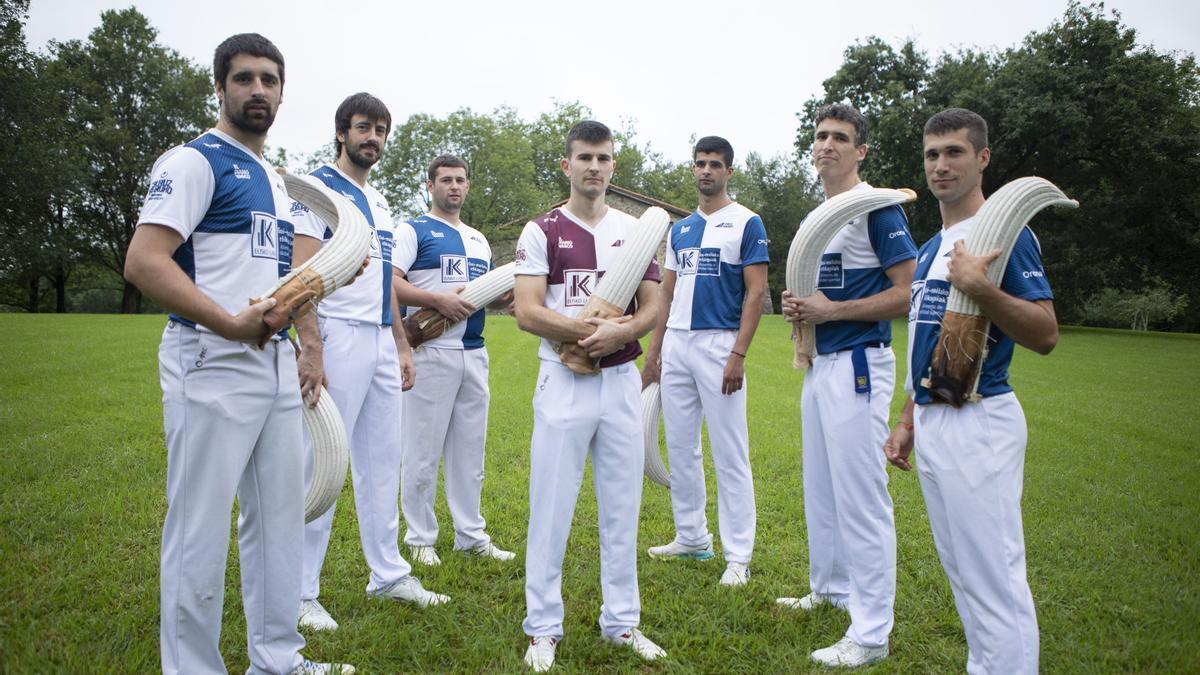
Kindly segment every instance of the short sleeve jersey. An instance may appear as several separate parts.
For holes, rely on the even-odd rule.
[[[955,242],[965,239],[976,224],[976,218],[972,217],[941,231],[921,247],[911,292],[910,310],[908,319],[909,365],[905,387],[918,405],[933,403],[928,391],[920,382],[928,376],[951,288],[947,279],[948,261]],[[1041,262],[1040,245],[1031,230],[1026,226],[1019,235],[1002,278],[1001,289],[1014,296],[1029,301],[1050,300],[1053,296]],[[978,391],[983,398],[1013,391],[1007,381],[1009,365],[1013,355],[1014,341],[992,324],[988,334],[988,353],[982,368]]]
[[[622,251],[621,246],[637,225],[638,219],[610,207],[602,220],[591,228],[564,208],[556,209],[527,223],[517,243],[515,258],[515,275],[547,276],[547,288],[544,300],[545,307],[573,319],[585,304],[606,270],[615,265]],[[636,340],[600,360],[601,368],[619,365],[634,360],[642,351]],[[559,358],[551,341],[542,338],[537,355],[543,360],[558,362]],[[657,263],[652,257],[642,279],[658,282],[662,279]],[[632,300],[624,313],[632,315],[636,304]]]
[[[916,257],[916,251],[903,210],[897,205],[871,212],[866,217],[854,219],[838,232],[822,256],[818,273],[817,288],[833,301],[854,300],[873,296],[893,286],[885,271],[896,264]],[[834,321],[816,325],[816,344],[819,355],[846,350],[862,344],[891,344],[891,325],[889,321]],[[870,188],[867,183],[861,182],[854,189]]]
[[[739,329],[745,293],[743,266],[768,263],[768,242],[765,228],[759,216],[737,203],[732,203],[711,214],[704,214],[699,210],[672,225],[668,233],[664,267],[676,273],[674,293],[667,324],[669,328],[688,330],[717,329]]]
[[[492,252],[489,244],[481,232],[465,224],[455,225],[428,214],[397,226],[397,245],[394,257],[395,263],[411,284],[422,290],[439,293],[451,292],[492,269]],[[425,347],[476,350],[484,346],[485,308],[480,308],[467,319],[451,326],[440,336],[424,343]],[[422,308],[410,306],[407,310],[410,315]]]
[[[232,315],[247,307],[249,298],[265,292],[278,283],[279,278],[290,271],[294,228],[289,216],[291,203],[281,178],[268,163],[228,135],[213,129],[188,143],[168,150],[157,160],[151,172],[150,183],[137,223],[165,226],[179,233],[183,240],[172,257],[199,290]],[[172,314],[170,319],[195,327],[192,320]]]
[[[369,184],[362,187],[334,165],[323,165],[304,179],[321,184],[344,196],[362,213],[372,230],[369,250],[370,262],[360,277],[351,284],[337,289],[318,304],[319,316],[372,323],[376,325],[389,326],[393,321],[391,309],[391,287],[395,230],[386,199]],[[333,233],[322,219],[302,204],[292,201],[291,211],[296,233],[325,241],[329,240]]]

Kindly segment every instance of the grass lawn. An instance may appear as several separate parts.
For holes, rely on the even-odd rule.
[[[1065,328],[1056,352],[1045,358],[1018,349],[1011,377],[1029,421],[1024,510],[1030,581],[1038,611],[1045,672],[1195,672],[1200,608],[1200,457],[1200,338],[1183,336]],[[156,352],[164,317],[0,315],[0,672],[151,672],[158,669],[158,554],[165,503],[165,456]],[[670,563],[638,558],[644,629],[670,656],[653,666],[601,642],[596,624],[600,601],[596,508],[589,475],[584,479],[564,569],[565,632],[557,663],[564,671],[795,672],[810,670],[808,652],[840,639],[849,619],[828,607],[808,615],[776,609],[773,599],[807,591],[807,549],[800,478],[799,374],[791,369],[787,326],[777,317],[767,318],[748,358],[752,455],[758,506],[758,537],[751,584],[737,591],[717,586],[723,563]],[[483,509],[495,542],[520,554],[515,564],[466,559],[453,553],[449,515],[439,495],[441,568],[416,570],[427,587],[454,596],[451,605],[424,610],[366,599],[367,572],[358,543],[353,502],[343,493],[322,581],[322,601],[342,626],[335,633],[310,636],[306,656],[351,661],[364,673],[435,671],[523,671],[523,565],[535,342],[507,317],[489,318],[493,392]],[[898,592],[891,656],[874,673],[953,672],[965,669],[966,643],[933,545],[916,475],[891,470],[899,547]],[[234,540],[227,581],[222,651],[232,673],[248,666]],[[648,480],[644,486],[639,547],[665,543],[673,536],[669,493]],[[715,488],[709,463],[709,521],[715,532]],[[905,328],[897,323],[895,345],[902,356]]]

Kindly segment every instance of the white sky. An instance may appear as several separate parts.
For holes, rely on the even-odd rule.
[[[728,137],[741,157],[752,150],[768,155],[790,152],[798,121],[794,115],[841,63],[843,50],[856,40],[875,34],[895,46],[910,36],[930,57],[962,47],[1005,48],[1046,27],[1065,12],[1067,0],[943,0],[810,2],[806,1],[612,0],[587,4],[568,0],[352,2],[241,0],[138,0],[133,3],[159,31],[159,41],[195,61],[211,66],[212,51],[221,40],[237,32],[261,32],[279,46],[287,62],[284,103],[268,141],[294,155],[313,151],[331,138],[333,111],[344,97],[359,90],[371,91],[387,103],[396,121],[418,112],[441,116],[463,106],[485,113],[502,104],[516,108],[527,120],[552,109],[554,100],[578,100],[592,108],[596,118],[614,127],[631,118],[639,140],[676,162],[690,157],[689,136],[715,134]],[[1139,35],[1139,42],[1161,49],[1200,53],[1200,2],[1189,0],[1109,0]],[[33,0],[26,32],[31,48],[42,49],[49,40],[86,39],[104,9],[128,7],[131,0]]]

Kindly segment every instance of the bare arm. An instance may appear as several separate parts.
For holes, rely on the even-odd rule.
[[[452,322],[459,322],[469,317],[476,309],[472,304],[461,299],[458,294],[463,288],[459,287],[454,293],[441,293],[429,291],[418,288],[409,282],[403,272],[396,270],[393,285],[394,296],[406,305],[431,308],[443,315]]]
[[[397,350],[402,379],[402,391],[410,391],[414,385],[416,373],[411,348],[401,319],[397,289],[400,283],[407,283],[400,271],[394,270],[392,280],[392,291],[390,302],[393,321],[391,327]]]
[[[298,361],[298,369],[302,398],[310,407],[315,407],[319,399],[320,387],[327,386],[328,382],[323,371],[323,342],[320,336],[315,312],[309,312],[294,321],[294,325],[301,344],[301,351]],[[293,243],[293,267],[298,267],[306,262],[321,249],[322,242],[316,238],[297,234]]]
[[[806,321],[817,325],[831,321],[884,321],[904,316],[908,310],[910,289],[915,268],[915,261],[910,259],[895,264],[885,270],[892,287],[866,298],[841,301],[832,301],[819,291],[805,298],[795,298],[785,290],[783,296],[783,312],[789,321]]]
[[[275,299],[270,298],[246,307],[235,315],[231,315],[197,288],[195,284],[171,257],[184,239],[170,227],[144,223],[136,229],[127,252],[124,278],[166,310],[204,326],[226,339],[237,341],[257,342],[269,334],[270,329],[262,319],[264,313],[276,305]]]
[[[1017,343],[1042,355],[1049,354],[1056,345],[1058,337],[1058,327],[1052,300],[1029,301],[1018,298],[993,285],[986,275],[988,265],[1000,255],[1001,251],[996,249],[983,256],[973,256],[967,251],[964,242],[956,242],[949,262],[947,278],[950,283],[975,301],[987,317],[1002,331]]]
[[[584,322],[569,318],[546,307],[544,301],[547,288],[547,276],[516,275],[515,279],[514,296],[517,324],[522,330],[555,342],[570,342],[579,340],[591,334],[593,328]]]
[[[661,378],[661,351],[673,299],[674,290],[677,279],[677,272],[664,268],[659,293],[659,299],[660,307],[647,349],[642,372],[642,384],[643,388],[652,382],[659,382]]]
[[[763,301],[767,286],[767,265],[764,263],[745,266],[742,271],[745,290],[739,327],[735,343],[727,359],[723,373],[722,394],[731,395],[742,388],[744,381],[746,355],[761,318]]]
[[[658,282],[642,280],[636,292],[636,309],[632,316],[625,315],[609,319],[593,318],[587,319],[587,323],[595,327],[595,332],[585,339],[579,341],[579,346],[585,349],[591,358],[601,358],[619,350],[626,344],[637,340],[649,332],[657,322],[659,297]]]

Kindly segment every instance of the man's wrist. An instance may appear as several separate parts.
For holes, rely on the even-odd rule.
[[[741,352],[731,349],[730,354],[733,355],[740,357],[743,359],[747,358],[746,357],[746,353],[745,352]]]

